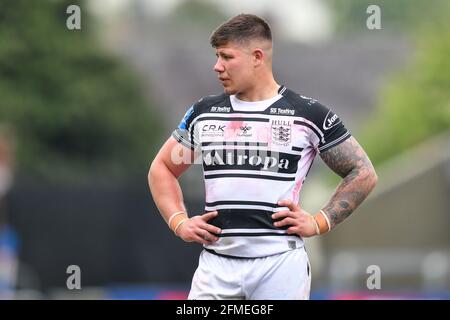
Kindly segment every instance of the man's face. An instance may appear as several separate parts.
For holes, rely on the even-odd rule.
[[[236,94],[243,91],[250,86],[254,80],[254,68],[253,57],[250,49],[244,46],[232,43],[227,44],[216,48],[217,63],[214,66],[214,71],[217,72],[219,80],[220,80],[226,94]]]

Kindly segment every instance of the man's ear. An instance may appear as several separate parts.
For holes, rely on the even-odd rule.
[[[261,49],[259,48],[255,48],[253,52],[254,66],[258,66],[263,64],[265,56],[264,51]]]

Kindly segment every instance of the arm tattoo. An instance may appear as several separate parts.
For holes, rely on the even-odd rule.
[[[363,149],[353,137],[352,137],[337,146],[332,148],[321,154],[323,160],[336,174],[340,175],[343,179],[332,196],[330,200],[323,209],[329,218],[331,224],[331,228],[333,228],[347,218],[362,202],[372,190],[376,184],[377,178],[375,171],[369,159]]]

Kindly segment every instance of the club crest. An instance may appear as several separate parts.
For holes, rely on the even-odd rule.
[[[272,142],[276,144],[287,146],[291,141],[291,124],[289,121],[277,120],[273,120],[272,123],[271,130]]]

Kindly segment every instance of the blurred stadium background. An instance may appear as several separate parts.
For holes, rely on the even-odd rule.
[[[222,92],[212,68],[215,58],[207,37],[216,26],[234,14],[245,12],[262,15],[271,23],[275,37],[274,73],[280,82],[305,95],[313,97],[332,107],[366,149],[379,174],[379,183],[375,191],[351,218],[329,235],[306,240],[313,271],[312,299],[366,299],[417,298],[450,299],[450,3],[445,0],[287,0],[273,1],[239,0],[219,1],[159,0],[43,1],[1,0],[0,8],[0,299],[181,299],[186,297],[201,247],[178,240],[168,229],[153,204],[147,185],[147,171],[156,151],[178,123],[188,106],[202,96]],[[318,159],[302,191],[301,205],[312,213],[325,203],[339,180]],[[187,206],[192,213],[202,213],[204,191],[200,167],[196,166],[182,178]],[[67,7],[73,3],[81,7],[81,31],[66,28]],[[381,7],[381,30],[368,30],[366,8],[372,4]],[[81,270],[81,290],[67,290],[68,265],[78,265]],[[377,265],[381,272],[381,289],[369,290],[367,267]]]

